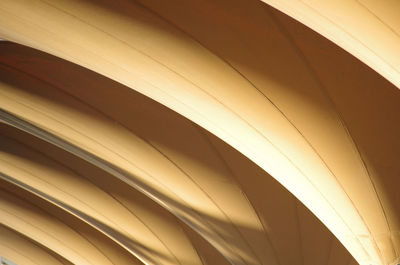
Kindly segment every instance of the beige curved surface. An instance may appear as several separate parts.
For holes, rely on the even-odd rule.
[[[14,184],[30,191],[36,195],[53,203],[88,223],[98,230],[103,232],[133,255],[147,263],[174,264],[178,261],[184,264],[196,264],[200,263],[192,249],[184,247],[191,244],[184,237],[179,243],[179,229],[172,230],[167,226],[162,227],[174,236],[174,243],[180,251],[172,255],[167,246],[171,245],[163,242],[152,230],[157,229],[142,221],[145,216],[141,212],[148,211],[150,207],[143,205],[129,205],[131,209],[135,209],[132,214],[125,205],[89,182],[77,176],[72,172],[64,169],[39,153],[32,152],[15,142],[8,143],[7,138],[1,138],[2,150],[12,152],[10,153],[0,154],[0,166],[2,170],[3,177]],[[140,201],[136,198],[131,199],[135,201]],[[150,248],[152,252],[145,251]],[[143,209],[138,211],[138,207]]]
[[[59,220],[46,214],[42,211],[38,209],[33,205],[23,201],[11,194],[1,191],[1,206],[2,225],[7,227],[35,241],[56,253],[74,264],[113,264],[93,243],[81,236],[77,230],[72,229]]]
[[[119,178],[143,192],[201,235],[233,264],[287,264],[301,261],[308,264],[304,248],[293,255],[273,254],[289,247],[279,241],[278,232],[274,241],[263,234],[269,234],[260,211],[266,214],[273,205],[263,203],[266,186],[246,177],[245,165],[235,162],[231,151],[223,155],[228,145],[215,143],[214,134],[249,158],[281,183],[314,213],[343,244],[360,264],[391,264],[397,261],[400,253],[398,179],[400,106],[398,90],[356,59],[298,23],[257,1],[191,1],[167,5],[164,1],[144,1],[140,4],[123,1],[112,2],[38,1],[2,1],[1,6],[3,16],[0,22],[1,36],[48,52],[94,70],[144,94],[185,116],[208,131],[203,131],[182,118],[161,107],[156,111],[137,104],[127,88],[121,92],[112,84],[113,89],[93,90],[83,88],[98,85],[106,80],[99,77],[99,82],[87,77],[71,79],[73,71],[60,66],[51,75],[47,74],[57,59],[38,60],[35,69],[25,62],[28,51],[4,59],[1,76],[1,107],[10,114],[68,142],[128,173]],[[201,260],[193,252],[189,257],[197,263]],[[11,49],[4,48],[4,54],[12,54]],[[281,222],[288,217],[276,217]],[[236,172],[232,183],[231,171]]]
[[[399,88],[400,86],[400,19],[399,15],[400,9],[400,3],[395,0],[381,1],[367,0],[329,1],[307,0],[290,1],[262,0],[265,2],[296,19],[335,43],[352,54],[365,63]]]
[[[144,169],[151,172],[166,185],[174,185],[173,178],[179,177],[184,169],[185,175],[180,177],[180,182],[195,182],[195,187],[187,185],[181,188],[175,184],[171,189],[180,196],[190,193],[194,198],[190,201],[186,198],[189,213],[194,210],[202,216],[201,221],[215,229],[225,244],[232,244],[247,259],[245,264],[263,264],[267,263],[286,264],[307,262],[313,264],[338,264],[345,263],[353,259],[322,225],[297,201],[267,174],[224,143],[180,116],[131,90],[95,74],[57,59],[14,44],[4,43],[2,61],[4,68],[2,94],[14,95],[38,109],[19,112],[32,115],[40,125],[40,108],[46,108],[46,113],[57,118],[51,122],[44,121],[46,126],[59,125],[52,128],[69,141],[79,141],[79,137],[70,132],[72,127],[64,126],[73,120],[74,131],[79,130],[80,135],[96,139],[106,137],[110,139],[93,145],[98,156],[101,146],[108,145],[114,153],[127,148],[115,141],[139,138],[153,149],[158,150],[169,160],[164,163],[153,154]],[[192,255],[191,262],[181,257],[190,253],[186,247],[193,246],[204,264],[223,264],[229,262],[217,254],[190,229],[184,228],[191,242],[178,242],[179,229],[172,230],[173,224],[165,224],[165,215],[157,216],[151,202],[120,183],[111,176],[50,145],[4,125],[0,130],[4,136],[1,147],[2,173],[8,176],[7,180],[40,196],[39,191],[53,199],[53,203],[62,202],[100,221],[114,218],[117,224],[124,214],[114,208],[108,211],[105,203],[100,203],[101,192],[93,193],[93,185],[50,161],[48,156],[83,176],[125,204],[159,236],[180,260],[181,264],[195,263],[197,257]],[[146,154],[143,146],[132,141],[130,154],[124,156],[134,164]],[[209,210],[217,206],[226,215],[216,219]],[[201,191],[213,200],[207,202],[196,194],[196,187],[203,187]],[[269,251],[260,262],[254,251]],[[133,239],[144,244],[149,241],[138,233]],[[35,81],[31,78],[41,72],[52,73]],[[156,254],[157,246],[150,242],[145,246]],[[85,192],[84,204],[75,198]],[[255,215],[239,216],[246,211],[254,211]],[[106,96],[112,86],[114,98]],[[12,102],[4,96],[2,106]],[[72,78],[75,82],[68,84],[64,78]],[[168,203],[172,196],[168,193],[164,201]],[[313,250],[318,246],[321,250],[317,256]],[[251,248],[242,245],[244,240],[251,244]],[[169,164],[181,170],[168,170]],[[313,234],[308,232],[316,227],[320,227]],[[117,126],[115,122],[107,122],[108,118],[119,122]],[[130,228],[141,229],[139,223]],[[16,82],[23,86],[9,87]],[[237,262],[231,253],[224,253]],[[109,160],[118,165],[121,160]],[[235,231],[239,231],[228,234],[224,231]],[[96,209],[101,210],[102,214],[96,213]],[[252,181],[248,181],[248,176],[252,176]],[[157,260],[164,264],[165,260]],[[79,129],[79,124],[85,125]]]
[[[12,261],[18,264],[38,265],[41,264],[52,265],[50,264],[64,265],[72,264],[60,256],[59,256],[45,248],[41,246],[36,244],[23,236],[5,227],[1,226],[0,229],[0,252],[3,256],[12,257]]]

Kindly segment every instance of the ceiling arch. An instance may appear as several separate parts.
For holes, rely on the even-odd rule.
[[[244,162],[239,163],[233,155],[234,151],[215,137],[223,140],[263,169],[278,181],[316,215],[339,240],[360,264],[391,264],[398,260],[399,246],[398,213],[399,205],[394,188],[399,171],[397,164],[399,146],[396,137],[399,131],[399,97],[397,89],[359,61],[302,25],[258,1],[195,1],[167,5],[157,1],[132,2],[128,1],[21,1],[1,2],[0,33],[4,38],[30,46],[79,64],[125,85],[114,83],[105,78],[56,58],[11,44],[2,44],[1,87],[1,106],[4,121],[71,152],[138,190],[170,214],[191,231],[181,234],[180,246],[188,248],[179,255],[155,234],[149,245],[170,258],[157,262],[204,263],[206,259],[189,243],[194,231],[214,247],[232,264],[282,264],[292,259],[306,262],[305,249],[301,248],[296,255],[285,258],[280,252],[286,245],[270,234],[264,218],[268,211],[262,200],[266,186],[246,175]],[[101,221],[107,220],[77,202],[67,206]],[[181,114],[184,118],[152,102],[147,105],[129,87]],[[122,240],[114,236],[113,240],[140,259],[145,255]],[[81,216],[80,219],[110,237],[105,231]],[[110,224],[113,232],[122,231],[117,221]],[[73,203],[72,198],[60,197],[58,201]],[[153,230],[142,222],[143,232]],[[302,234],[299,220],[296,234]],[[54,198],[49,190],[42,192]]]
[[[262,0],[265,2],[296,19],[335,43],[365,63],[395,85],[395,86],[400,87],[400,20],[397,14],[400,9],[400,5],[398,1],[373,1],[369,0],[339,1],[286,1]]]

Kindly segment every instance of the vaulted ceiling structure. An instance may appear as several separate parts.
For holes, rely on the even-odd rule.
[[[0,189],[0,258],[11,264],[42,264],[123,265],[127,264],[198,265],[394,265],[400,263],[400,7],[399,1],[347,0],[263,0],[0,0]]]

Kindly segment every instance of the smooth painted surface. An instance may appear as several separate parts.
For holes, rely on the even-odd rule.
[[[59,74],[46,74],[46,68],[35,68],[11,65],[18,56],[4,61],[2,69],[1,105],[9,114],[97,157],[97,166],[105,168],[110,164],[123,172],[119,178],[138,189],[200,234],[233,264],[287,263],[279,259],[279,247],[262,235],[268,231],[256,205],[262,197],[248,198],[256,191],[252,188],[243,193],[243,188],[254,180],[242,179],[231,183],[225,168],[214,171],[215,144],[210,146],[204,135],[214,134],[250,159],[277,180],[317,216],[361,264],[390,264],[399,259],[399,200],[397,190],[399,171],[399,94],[396,88],[359,61],[305,27],[258,1],[192,1],[184,2],[144,1],[139,4],[126,1],[25,1],[2,1],[1,35],[7,38],[45,51],[84,66],[119,82],[159,102],[184,116],[207,131],[200,133],[190,125],[175,124],[175,118],[163,117],[161,113],[171,113],[165,109],[150,113],[140,109],[128,92],[117,92],[116,88],[89,93],[85,86],[95,86],[95,80],[83,78],[75,82],[62,67],[57,68]],[[222,163],[232,167],[237,165],[224,159]],[[37,65],[51,65],[45,60]],[[247,175],[239,168],[242,178]],[[197,263],[196,255],[189,254]]]

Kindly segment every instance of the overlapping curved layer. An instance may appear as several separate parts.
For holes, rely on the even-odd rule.
[[[0,162],[2,170],[2,179],[60,208],[101,232],[146,264],[257,264],[326,263],[339,264],[353,260],[337,240],[288,192],[263,171],[227,145],[196,125],[168,109],[126,87],[120,85],[94,73],[45,54],[10,43],[2,43],[1,69],[2,85],[2,121],[12,126],[3,126]],[[315,255],[313,249],[323,244],[320,254]],[[308,234],[309,228],[319,227],[312,235]],[[162,207],[174,214],[181,222],[165,211]],[[199,237],[203,237],[208,243],[203,242]],[[27,133],[43,139],[36,139]],[[186,225],[182,232],[182,222]],[[43,71],[49,74],[42,76]]]
[[[399,175],[400,95],[396,88],[362,63],[320,36],[261,2],[255,1],[89,1],[60,0],[50,1],[5,0],[0,3],[0,36],[47,52],[93,70],[98,74],[52,56],[14,44],[2,43],[0,51],[0,98],[2,126],[1,177],[7,189],[21,198],[29,197],[52,216],[66,215],[66,226],[83,227],[98,237],[96,243],[110,246],[107,258],[97,257],[96,264],[115,263],[114,258],[127,257],[126,262],[154,264],[343,264],[355,262],[348,253],[360,264],[393,264],[399,259],[400,247],[399,219],[400,201],[397,189]],[[48,241],[40,241],[42,245],[73,263],[82,264]],[[5,202],[18,209],[19,200],[4,194]],[[25,235],[30,230],[5,225]],[[115,255],[116,251],[123,252],[125,256]],[[28,234],[37,242],[38,236]],[[271,176],[287,189],[282,188]]]
[[[50,264],[65,265],[72,264],[60,256],[50,251],[37,243],[7,227],[1,226],[0,229],[0,234],[1,240],[0,247],[0,251],[4,256],[11,257],[14,263],[9,264],[26,264],[31,265]],[[5,264],[8,265],[8,260],[6,260]]]
[[[353,0],[341,1],[331,0],[327,1],[309,0],[298,0],[294,1],[284,0],[262,0],[265,2],[296,19],[337,44],[355,56],[368,65],[398,87],[400,87],[400,16],[398,15],[400,11],[400,2],[395,0],[376,1],[372,0]]]

